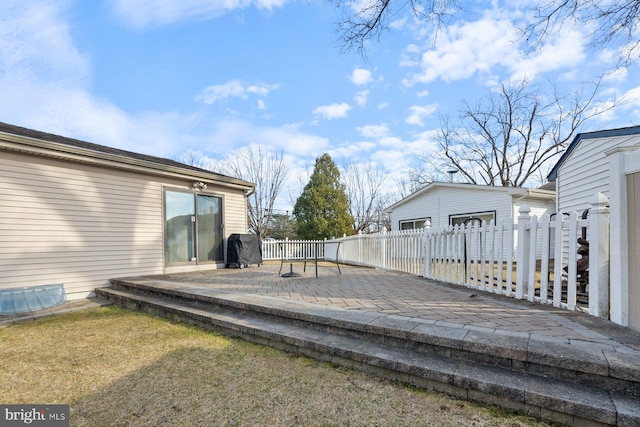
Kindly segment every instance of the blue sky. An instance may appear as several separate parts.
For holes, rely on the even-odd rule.
[[[417,157],[434,151],[433,135],[443,114],[455,115],[462,101],[474,103],[502,81],[528,78],[534,82],[555,82],[569,89],[605,73],[598,101],[604,104],[615,97],[626,101],[613,111],[587,123],[583,131],[640,124],[640,82],[637,64],[615,72],[617,51],[589,49],[589,28],[566,28],[538,51],[528,54],[514,27],[526,22],[528,1],[463,2],[465,7],[434,42],[430,28],[413,20],[410,16],[397,15],[390,32],[367,46],[367,59],[356,52],[342,53],[334,27],[342,14],[326,1],[312,0],[3,0],[0,4],[0,121],[128,150],[175,159],[193,151],[206,158],[223,160],[240,147],[255,143],[284,153],[290,169],[289,185],[278,204],[280,209],[289,209],[316,158],[328,151],[336,163],[371,163],[389,174],[388,189],[392,192],[406,165]]]

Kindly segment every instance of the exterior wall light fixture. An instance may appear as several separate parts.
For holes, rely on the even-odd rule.
[[[192,186],[194,190],[204,190],[207,188],[207,184],[202,182],[193,182]]]

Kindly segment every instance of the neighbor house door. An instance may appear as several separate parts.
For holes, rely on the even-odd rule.
[[[165,195],[165,257],[167,265],[176,265],[194,263],[214,262],[223,260],[222,204],[222,198],[218,196],[197,194],[189,192],[172,191],[166,190]]]
[[[629,292],[629,327],[640,332],[640,259],[639,255],[640,245],[640,171],[626,176],[627,181],[628,219],[628,240]]]

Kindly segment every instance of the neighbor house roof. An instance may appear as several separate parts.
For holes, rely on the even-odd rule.
[[[172,160],[109,147],[84,141],[30,129],[0,122],[0,150],[6,150],[40,156],[57,158],[75,162],[86,163],[107,167],[143,173],[213,182],[217,184],[247,190],[255,188],[254,184],[244,180],[220,174]]]
[[[605,130],[581,133],[577,134],[558,161],[547,176],[547,181],[554,181],[557,177],[558,172],[560,168],[580,143],[586,139],[607,138],[640,134],[640,126],[635,126],[631,127]]]
[[[385,209],[386,212],[390,212],[402,205],[437,188],[441,188],[462,189],[478,191],[497,192],[505,193],[511,196],[536,198],[541,199],[551,199],[555,198],[555,191],[543,189],[529,189],[517,187],[492,186],[463,183],[453,183],[433,182],[418,190],[406,197]]]

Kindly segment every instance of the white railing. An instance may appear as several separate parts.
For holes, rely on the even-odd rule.
[[[530,210],[526,205],[521,208],[516,222],[448,227],[440,230],[430,229],[409,230],[350,236],[328,241],[290,241],[284,246],[281,241],[263,242],[263,259],[293,259],[312,258],[315,247],[321,248],[317,258],[334,260],[339,259],[340,263],[354,264],[404,272],[475,289],[574,310],[580,309],[601,317],[608,317],[609,291],[609,222],[608,199],[599,193],[594,200],[587,219],[580,218],[577,213],[538,217],[530,215]],[[588,232],[589,249],[588,270],[578,267],[578,238],[586,228]]]
[[[599,193],[594,200],[587,219],[580,218],[576,212],[565,215],[555,215],[552,220],[546,214],[540,218],[530,215],[530,209],[526,206],[521,207],[517,224],[506,223],[448,227],[439,231],[428,230],[425,234],[425,277],[485,291],[561,307],[571,310],[581,309],[597,316],[608,317],[608,302],[609,229],[607,199]],[[588,232],[588,257],[584,259],[578,255],[578,239],[584,229]]]
[[[345,237],[339,239],[341,243],[339,258],[340,262],[405,272],[417,275],[422,275],[424,271],[424,256],[423,251],[424,229],[407,230],[369,234],[363,234]]]
[[[292,240],[286,239],[284,240],[278,240],[262,241],[262,256],[263,260],[300,259],[313,259],[317,256],[318,259],[324,259],[325,255],[325,245],[320,243],[326,243],[326,241],[318,240]],[[318,252],[316,255],[316,248]]]
[[[517,225],[509,223],[473,225],[449,227],[443,230],[424,234],[427,256],[424,277],[465,286],[475,289],[553,305],[574,310],[577,306],[588,304],[588,295],[585,288],[587,279],[584,270],[578,271],[577,240],[580,231],[588,226],[588,220],[579,219],[575,212],[568,217],[557,215],[553,221],[546,215],[540,218],[530,216],[528,207],[522,207]]]

